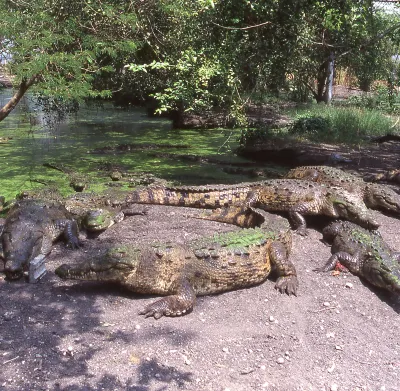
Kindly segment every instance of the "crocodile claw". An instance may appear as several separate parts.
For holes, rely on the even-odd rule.
[[[296,276],[282,276],[284,277],[279,277],[275,285],[275,289],[279,290],[281,294],[282,293],[286,293],[288,295],[292,295],[297,296],[297,289],[299,284]]]
[[[168,296],[156,301],[149,305],[139,312],[140,315],[144,315],[146,317],[155,317],[153,318],[158,319],[164,316],[180,316],[185,314],[192,309],[194,303],[190,303],[179,300],[177,296]]]

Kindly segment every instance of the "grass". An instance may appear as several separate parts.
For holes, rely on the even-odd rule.
[[[287,127],[276,129],[259,129],[250,131],[242,137],[242,143],[250,140],[274,138],[274,137],[293,138],[300,140],[307,140],[315,142],[334,143],[357,145],[367,142],[370,138],[384,135],[389,133],[394,134],[400,132],[399,120],[396,125],[395,118],[384,114],[380,111],[349,107],[337,107],[333,105],[329,106],[316,104],[305,107],[287,111],[285,114],[293,118],[293,123]]]
[[[305,129],[305,136],[312,141],[330,142],[352,144],[360,144],[372,137],[381,136],[390,133],[395,133],[400,131],[399,127],[394,126],[394,122],[392,118],[378,111],[354,108],[327,106],[319,106],[314,106],[312,110],[307,110],[306,112],[298,113],[289,131],[291,133],[299,133],[302,127],[301,124],[305,124],[309,123],[316,126]],[[322,121],[312,121],[317,118]]]

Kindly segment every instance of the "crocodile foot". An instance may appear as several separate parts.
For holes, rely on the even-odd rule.
[[[304,237],[308,236],[308,232],[305,226],[301,226],[294,231],[299,235]]]
[[[143,315],[147,318],[153,316],[156,320],[164,316],[180,316],[185,314],[192,309],[194,304],[194,299],[191,303],[185,300],[182,301],[179,296],[174,295],[168,296],[156,301],[153,303],[147,306],[138,314]]]
[[[274,288],[278,290],[282,293],[286,293],[288,295],[292,295],[297,296],[297,289],[299,285],[298,281],[297,276],[293,275],[291,276],[283,276],[278,278],[276,283]]]

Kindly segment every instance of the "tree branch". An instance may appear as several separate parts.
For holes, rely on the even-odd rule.
[[[38,75],[35,75],[28,79],[24,79],[19,86],[18,90],[16,92],[7,104],[3,106],[0,110],[0,121],[1,121],[7,117],[16,106],[21,99],[29,88],[30,87],[37,81]]]

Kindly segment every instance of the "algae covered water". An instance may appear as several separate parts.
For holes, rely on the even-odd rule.
[[[7,118],[0,123],[0,159],[2,168],[0,172],[1,189],[0,194],[10,199],[21,191],[44,186],[55,186],[65,194],[72,192],[66,177],[62,172],[52,169],[47,165],[62,166],[88,179],[88,190],[97,190],[105,187],[110,180],[107,170],[117,169],[135,173],[147,173],[183,184],[199,184],[235,181],[233,177],[213,165],[198,159],[189,159],[194,156],[212,157],[237,162],[244,160],[234,155],[233,151],[237,146],[238,133],[231,130],[185,130],[173,129],[169,120],[161,118],[149,118],[143,109],[118,109],[109,104],[85,106],[76,113],[57,123],[43,113],[32,97],[27,96]],[[12,90],[1,90],[0,95],[0,106],[4,105],[11,96]],[[183,154],[189,158],[182,158]]]

